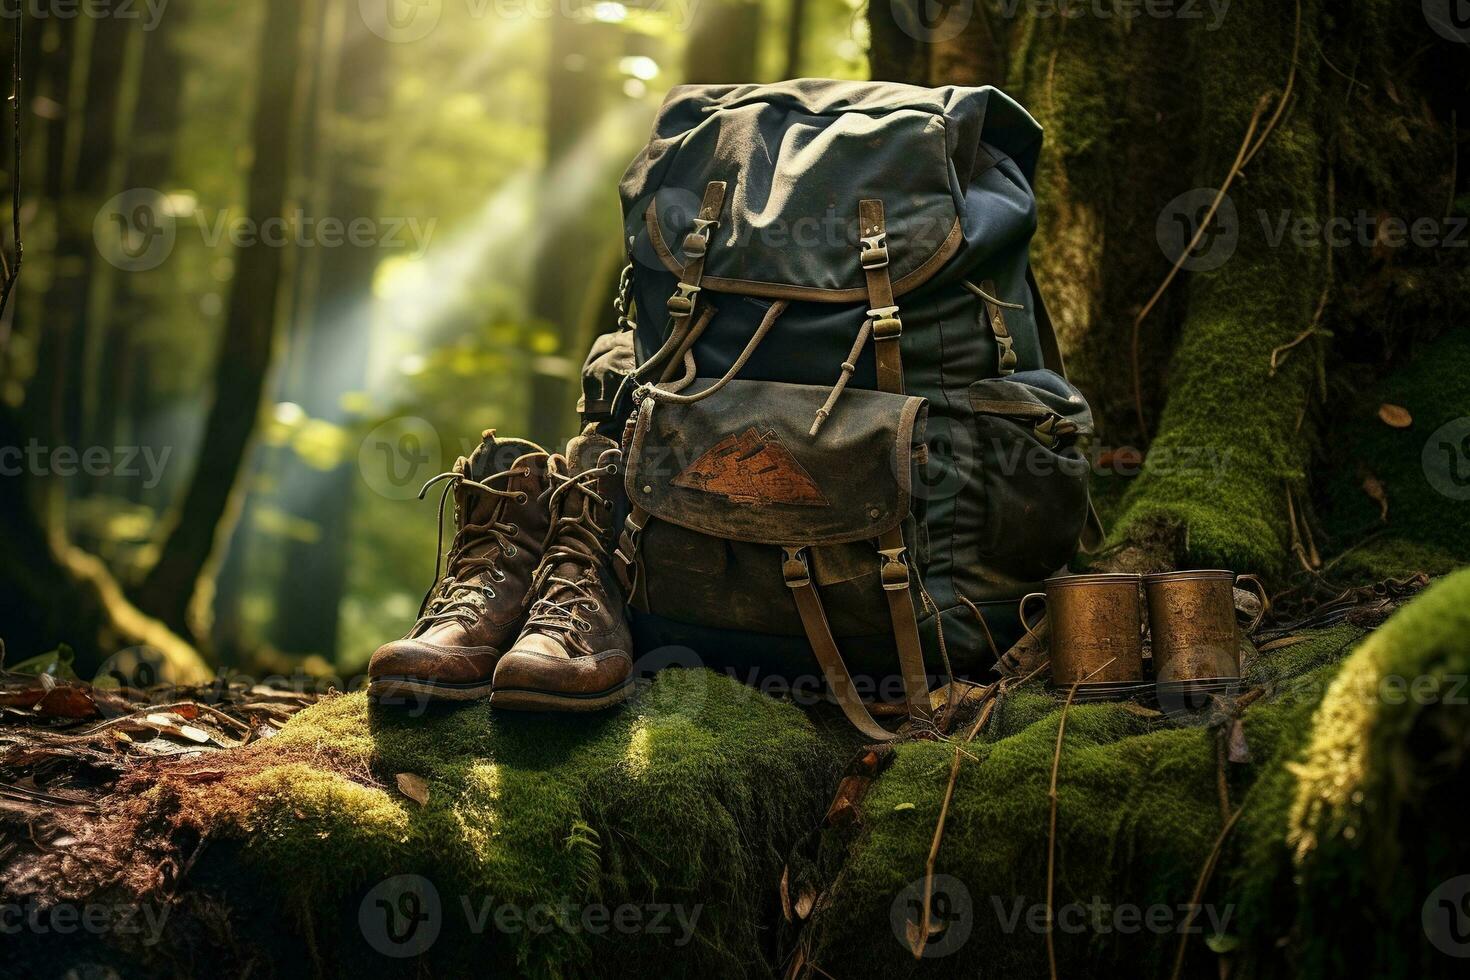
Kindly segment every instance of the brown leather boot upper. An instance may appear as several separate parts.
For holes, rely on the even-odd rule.
[[[572,440],[565,456],[553,456],[550,464],[552,527],[548,546],[533,580],[531,605],[521,636],[497,665],[491,703],[497,707],[563,710],[594,710],[621,699],[628,692],[632,667],[632,640],[624,609],[624,598],[610,568],[613,534],[612,505],[622,491],[621,454],[613,441],[590,432]]]
[[[412,693],[455,699],[482,696],[489,692],[489,682],[502,651],[515,639],[522,623],[526,596],[549,530],[547,452],[524,440],[496,439],[492,429],[468,459],[460,457],[451,471],[434,478],[424,487],[447,480],[440,506],[441,546],[444,499],[453,494],[456,531],[446,554],[442,578],[436,558],[436,577],[422,603],[418,620],[404,638],[386,643],[375,652],[369,664],[370,691],[377,694]]]

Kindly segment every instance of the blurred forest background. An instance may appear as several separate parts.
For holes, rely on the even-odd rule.
[[[573,433],[577,370],[591,337],[614,326],[611,302],[621,262],[616,179],[644,141],[663,94],[680,81],[748,81],[804,74],[867,77],[863,22],[851,5],[793,0],[625,3],[360,2],[356,0],[98,0],[93,17],[23,0],[25,274],[0,330],[0,395],[28,427],[11,445],[39,447],[25,465],[53,531],[66,533],[73,574],[102,585],[29,631],[22,587],[49,587],[36,544],[5,534],[5,615],[12,662],[38,652],[28,638],[87,631],[113,589],[226,665],[284,669],[301,657],[311,670],[355,671],[378,643],[403,631],[433,570],[433,505],[410,503],[420,484],[469,451],[487,426],[556,446]],[[51,455],[56,447],[101,447],[92,465]],[[265,406],[252,432],[257,391]]]
[[[1219,565],[1262,572],[1300,598],[1411,571],[1441,572],[1470,560],[1470,169],[1465,151],[1470,85],[1470,24],[1463,0],[1157,0],[820,0],[3,0],[4,65],[21,56],[23,274],[0,326],[0,627],[11,664],[70,643],[86,676],[116,650],[154,649],[169,662],[262,672],[357,673],[378,643],[402,633],[432,572],[433,506],[413,502],[419,485],[469,451],[487,426],[557,447],[573,430],[577,369],[593,336],[610,328],[621,254],[616,184],[670,85],[820,76],[1003,86],[1044,124],[1036,264],[1073,371],[1100,418],[1097,494],[1114,522],[1114,563]],[[17,258],[8,199],[0,209],[9,270]]]

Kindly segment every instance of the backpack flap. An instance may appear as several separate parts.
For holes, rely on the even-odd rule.
[[[910,512],[915,447],[921,445],[927,408],[924,398],[853,389],[815,437],[808,432],[828,393],[823,387],[736,379],[707,397],[690,402],[647,399],[641,404],[628,457],[626,485],[630,501],[655,518],[715,537],[741,542],[798,547],[872,540],[900,525]],[[681,397],[696,396],[714,383],[702,378],[683,392]]]
[[[1040,141],[1040,128],[1017,104],[993,88],[923,88],[900,84],[801,79],[770,85],[679,86],[672,91],[660,111],[650,143],[627,170],[620,185],[626,239],[635,240],[634,257],[644,266],[682,276],[687,261],[698,259],[702,286],[715,291],[782,299],[843,303],[865,301],[868,295],[862,270],[854,259],[861,200],[883,201],[894,296],[902,295],[928,282],[961,252],[974,252],[959,264],[969,267],[1004,242],[1028,240],[1035,222],[1028,181]],[[715,216],[695,222],[712,181],[727,189]]]

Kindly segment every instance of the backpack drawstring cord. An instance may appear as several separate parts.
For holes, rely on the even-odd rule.
[[[865,319],[847,358],[842,362],[840,374],[823,405],[817,411],[808,435],[815,438],[825,421],[830,415],[856,368],[856,362],[871,335],[873,323],[872,319]]]
[[[646,397],[658,402],[687,405],[700,401],[716,393],[736,377],[774,326],[777,320],[787,307],[786,301],[776,301],[769,308],[757,329],[739,356],[723,376],[708,388],[690,395],[681,394],[676,391],[649,384],[641,387],[635,391],[634,398],[639,401]],[[692,344],[686,351],[686,375],[693,365]]]

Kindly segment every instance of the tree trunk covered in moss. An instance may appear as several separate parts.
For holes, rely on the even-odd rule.
[[[1307,532],[1313,451],[1329,442],[1333,407],[1366,354],[1365,338],[1378,337],[1376,371],[1407,349],[1402,341],[1450,326],[1467,295],[1449,249],[1381,253],[1386,218],[1443,217],[1455,194],[1452,107],[1467,94],[1463,47],[1437,35],[1419,14],[1380,1],[1329,11],[1317,0],[1296,5],[1253,0],[1170,9],[1174,16],[1151,16],[1148,8],[1071,5],[926,4],[900,0],[872,13],[873,75],[926,84],[995,84],[1023,102],[1048,131],[1036,188],[1040,211],[1035,263],[1074,376],[1098,412],[1101,447],[1147,445],[1146,462],[1121,503],[1109,563],[1133,569],[1210,564],[1274,573],[1316,556]],[[1367,212],[1370,241],[1331,246],[1323,235],[1328,220]],[[1224,200],[1171,283],[1139,320],[1228,178]],[[1424,305],[1427,293],[1443,305],[1413,324],[1401,324],[1393,309],[1407,300]],[[1244,145],[1259,148],[1230,176]],[[1137,321],[1137,389],[1132,365]],[[1381,343],[1387,327],[1398,342]]]

